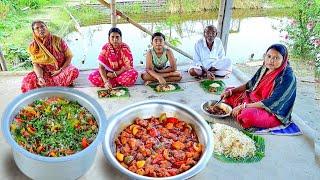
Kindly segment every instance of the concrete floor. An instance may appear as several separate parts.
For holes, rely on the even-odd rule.
[[[265,152],[266,156],[259,162],[250,164],[237,164],[223,163],[212,157],[205,169],[191,179],[290,179],[320,179],[320,167],[319,156],[315,151],[315,146],[313,140],[315,137],[315,132],[302,121],[299,117],[295,115],[294,120],[300,127],[304,131],[304,135],[298,136],[278,136],[264,135],[266,146]],[[234,126],[238,126],[230,119],[219,120],[210,118],[201,112],[200,105],[209,99],[218,99],[218,96],[214,96],[203,91],[200,87],[198,81],[191,81],[185,79],[180,85],[184,90],[180,92],[160,94],[155,93],[148,87],[142,85],[138,85],[129,88],[131,96],[130,98],[114,99],[98,99],[96,92],[98,88],[82,86],[76,86],[76,89],[88,94],[96,99],[105,111],[109,118],[121,107],[140,101],[148,99],[165,99],[183,103],[196,111],[205,117],[205,119],[209,119],[215,122],[225,123]],[[5,141],[0,131],[0,179],[29,179],[23,174],[22,174],[16,166],[13,159],[10,146]],[[103,156],[101,147],[98,147],[98,152],[94,163],[90,170],[83,176],[80,179],[84,180],[89,179],[128,179],[123,175],[108,164]],[[14,75],[0,75],[0,118],[7,104],[15,98],[20,92],[20,85],[22,77]],[[235,73],[228,79],[224,80],[227,86],[237,86],[242,82],[237,78],[239,74]]]

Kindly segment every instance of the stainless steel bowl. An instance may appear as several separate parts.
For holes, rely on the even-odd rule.
[[[177,175],[164,178],[167,179],[187,179],[195,175],[204,169],[210,158],[213,152],[213,140],[212,133],[211,129],[205,120],[198,113],[191,109],[179,103],[174,102],[165,100],[151,100],[147,101],[143,101],[126,107],[119,111],[113,116],[111,118],[107,126],[106,133],[103,143],[103,151],[105,156],[110,163],[117,169],[124,174],[134,179],[144,179],[142,180],[151,179],[163,179],[159,178],[150,177],[139,175],[130,171],[122,166],[120,164],[115,157],[116,148],[114,143],[115,139],[120,133],[124,129],[129,125],[133,123],[133,121],[136,117],[145,118],[149,118],[152,116],[159,117],[161,113],[167,113],[167,116],[173,116],[183,120],[188,123],[192,124],[196,132],[199,139],[200,143],[204,144],[205,149],[200,160],[199,160],[197,164],[187,171]]]
[[[2,129],[4,137],[11,146],[13,153],[14,160],[18,167],[24,174],[33,179],[75,179],[83,175],[91,166],[96,155],[97,146],[104,137],[106,125],[106,117],[104,112],[100,105],[92,98],[84,93],[80,92],[80,91],[68,88],[53,87],[51,88],[42,88],[30,91],[27,93],[17,96],[7,107],[2,116]],[[62,97],[79,102],[83,106],[91,112],[99,124],[99,130],[96,138],[92,143],[92,144],[85,149],[73,155],[62,157],[45,157],[31,153],[20,146],[16,142],[13,138],[10,132],[10,125],[15,116],[21,109],[35,100],[52,96],[57,96]]]
[[[229,105],[223,102],[219,103],[217,106],[224,110],[227,113],[224,115],[218,115],[212,114],[210,113],[206,110],[208,106],[215,104],[218,101],[216,100],[209,100],[211,101],[204,102],[201,106],[202,111],[207,115],[215,118],[223,118],[231,115],[232,109],[233,108]]]

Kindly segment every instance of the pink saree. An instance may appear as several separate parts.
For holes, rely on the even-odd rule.
[[[110,43],[106,43],[103,47],[101,52],[98,58],[99,63],[104,66],[105,70],[108,72],[112,72],[120,70],[124,66],[127,70],[122,73],[116,77],[114,78],[109,78],[109,81],[112,86],[112,87],[121,86],[126,86],[126,87],[134,85],[136,81],[138,76],[138,72],[133,68],[133,59],[132,54],[129,48],[125,43],[121,43],[115,50]],[[88,79],[94,86],[103,87],[104,87],[104,83],[102,78],[99,72],[99,70],[95,70],[89,75]]]

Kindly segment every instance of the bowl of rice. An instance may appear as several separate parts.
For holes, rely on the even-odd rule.
[[[93,163],[96,155],[97,147],[101,142],[105,134],[106,120],[105,114],[101,106],[91,97],[84,93],[74,89],[58,87],[51,87],[49,88],[41,88],[27,92],[16,97],[7,107],[3,114],[1,127],[4,137],[12,149],[14,161],[19,169],[27,176],[32,179],[76,179],[86,173]]]

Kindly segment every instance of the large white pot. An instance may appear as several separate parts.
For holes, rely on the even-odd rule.
[[[53,179],[57,180],[70,179],[75,179],[85,174],[92,164],[96,155],[97,147],[103,138],[105,133],[106,123],[107,122],[105,114],[101,106],[91,97],[86,94],[74,89],[58,87],[53,87],[49,88],[42,88],[30,91],[27,93],[17,96],[7,107],[2,116],[2,124],[1,124],[4,137],[11,146],[13,153],[14,160],[18,167],[24,174],[33,179],[47,179],[45,180]],[[89,112],[93,114],[99,125],[99,130],[96,139],[85,149],[73,155],[62,157],[45,157],[31,153],[20,146],[16,142],[13,138],[10,132],[10,125],[15,116],[20,110],[22,108],[31,103],[35,100],[53,96],[57,96],[66,98],[71,100],[76,101],[84,107],[87,108]]]

